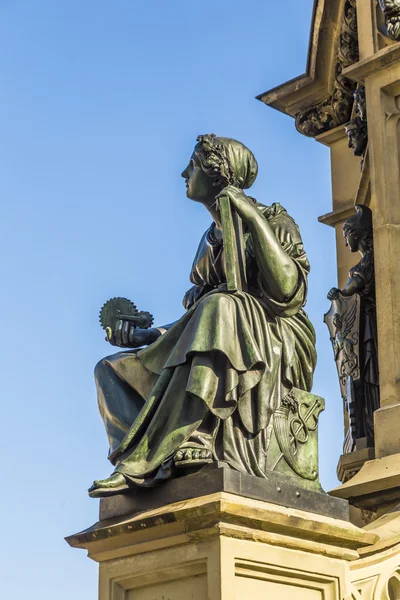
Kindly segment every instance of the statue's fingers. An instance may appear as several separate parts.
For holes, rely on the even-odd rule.
[[[129,342],[129,331],[130,325],[129,321],[125,321],[123,322],[122,333],[122,341],[124,345],[127,345]]]
[[[121,346],[123,345],[122,338],[122,334],[123,322],[122,320],[118,320],[116,324],[115,331],[114,336],[115,334],[115,337],[116,345]]]
[[[130,326],[129,330],[128,337],[129,344],[134,344],[135,342],[135,331],[136,331],[134,327]]]

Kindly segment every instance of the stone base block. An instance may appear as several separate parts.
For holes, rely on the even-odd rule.
[[[345,521],[223,492],[218,492],[145,511],[134,515],[117,517],[99,522],[87,530],[67,538],[70,546],[87,549],[90,557],[100,563],[99,600],[243,600],[247,599],[322,600],[341,600],[352,597],[348,581],[348,561],[359,559],[358,549],[375,543],[378,536],[363,531]]]
[[[152,488],[137,488],[125,495],[119,495],[104,499],[100,501],[100,520],[108,519],[140,512],[144,510],[178,502],[219,492],[226,492],[256,500],[260,500],[321,514],[338,519],[348,520],[349,516],[348,502],[330,496],[323,491],[318,481],[308,482],[296,476],[291,477],[281,473],[271,472],[268,479],[264,479],[256,477],[230,469],[225,463],[214,463],[195,473],[166,481],[162,485]],[[303,486],[310,484],[314,485],[315,489],[309,489]]]

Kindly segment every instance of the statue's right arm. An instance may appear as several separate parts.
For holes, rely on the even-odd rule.
[[[365,283],[362,277],[358,275],[355,275],[349,279],[345,287],[341,290],[337,288],[332,288],[328,294],[327,298],[332,301],[337,299],[341,295],[345,297],[349,297],[361,292],[365,286]]]
[[[365,286],[365,282],[364,282],[363,278],[358,275],[354,275],[354,276],[350,278],[348,282],[341,292],[341,295],[347,297],[351,296],[362,291]]]
[[[120,347],[133,349],[152,344],[175,323],[167,324],[161,327],[154,327],[146,329],[134,328],[129,321],[121,320],[117,322],[115,330],[111,339],[108,340],[111,345]]]

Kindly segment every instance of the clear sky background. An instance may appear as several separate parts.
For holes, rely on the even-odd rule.
[[[317,330],[319,359],[313,391],[325,397],[327,408],[320,421],[321,480],[325,490],[336,486],[336,467],[343,439],[341,402],[328,332],[321,319],[329,306],[325,293],[336,283],[334,230],[318,223],[317,217],[331,210],[329,150],[295,132],[294,121],[255,100],[255,95],[304,72],[313,0],[286,0],[285,4],[264,0],[141,1],[135,0],[2,0],[0,7],[0,104],[1,280],[4,288],[0,298],[1,330],[1,490],[0,597],[37,600],[97,599],[97,566],[80,551],[69,548],[63,538],[96,522],[99,502],[88,498],[86,490],[93,480],[111,474],[104,428],[97,410],[92,371],[97,361],[111,350],[97,321],[102,302],[115,295],[129,296],[141,309],[153,312],[157,325],[173,321],[182,314],[181,300],[189,285],[188,276],[198,241],[210,222],[206,210],[186,198],[181,172],[186,165],[198,133],[213,133],[239,139],[254,151],[261,170],[251,193],[262,203],[281,202],[299,224],[312,267],[307,311]]]

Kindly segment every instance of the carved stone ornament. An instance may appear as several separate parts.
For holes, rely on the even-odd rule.
[[[276,469],[282,458],[296,474],[305,479],[313,481],[318,478],[317,443],[317,433],[319,416],[325,407],[324,400],[317,396],[306,394],[300,390],[293,388],[289,394],[282,399],[281,406],[275,410],[273,420],[274,432],[279,451],[271,468],[272,472]]]
[[[360,84],[354,93],[354,112],[362,121],[367,122],[367,117],[366,98],[365,87]]]
[[[397,41],[400,40],[400,0],[379,0],[380,7],[385,17],[386,27],[385,33],[391,38]]]
[[[349,144],[349,148],[353,149],[353,154],[360,157],[364,155],[366,148],[368,140],[367,123],[357,116],[348,123],[345,127],[348,138]]]
[[[364,158],[368,142],[368,131],[366,107],[365,87],[360,85],[354,93],[354,111],[355,116],[345,127],[348,138],[349,146],[353,151],[354,155]],[[364,160],[360,163],[362,168]]]
[[[341,29],[335,74],[334,89],[332,95],[323,102],[296,115],[296,127],[299,132],[309,137],[314,137],[322,133],[347,122],[351,116],[353,104],[353,96],[355,89],[355,83],[342,75],[342,70],[359,60],[356,5],[356,0],[346,0],[344,11],[344,17]]]

